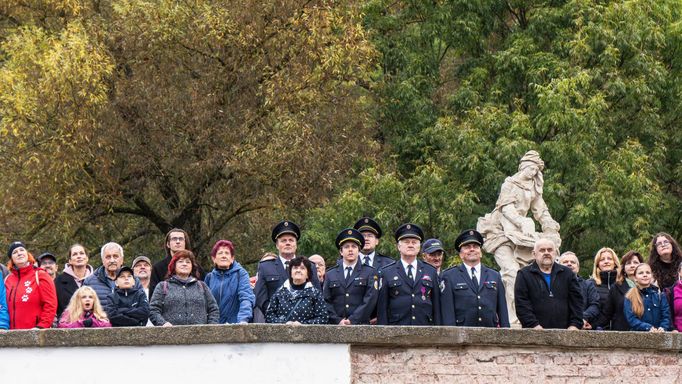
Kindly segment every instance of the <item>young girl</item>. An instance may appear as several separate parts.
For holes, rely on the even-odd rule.
[[[112,327],[106,314],[102,308],[96,293],[90,286],[82,286],[73,295],[67,307],[62,314],[59,324],[59,328],[105,327]]]
[[[647,263],[643,263],[636,266],[634,277],[636,287],[631,288],[625,296],[624,305],[624,313],[632,331],[638,331],[663,332],[670,329],[670,314],[668,302],[664,294],[660,293],[658,287],[651,284],[653,279],[651,267]]]

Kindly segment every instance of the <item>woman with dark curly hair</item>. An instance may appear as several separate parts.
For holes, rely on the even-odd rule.
[[[287,270],[289,277],[274,295],[270,301],[265,317],[267,323],[296,324],[328,324],[328,316],[326,304],[321,292],[313,286],[310,280],[313,272],[311,262],[305,257],[298,256],[290,260]]]
[[[682,252],[678,243],[670,234],[664,232],[660,232],[653,237],[651,242],[650,249],[649,263],[651,267],[656,284],[661,290],[668,288],[674,285],[678,278],[677,271],[679,265],[682,258]]]

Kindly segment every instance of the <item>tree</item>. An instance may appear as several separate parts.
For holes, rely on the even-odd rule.
[[[316,205],[328,196],[336,180],[345,176],[354,161],[371,155],[373,128],[368,110],[371,101],[367,86],[376,54],[360,24],[355,6],[328,1],[280,1],[275,3],[254,0],[177,2],[130,0],[110,3],[51,1],[38,10],[25,2],[11,2],[2,9],[2,63],[0,69],[0,128],[4,134],[2,177],[7,181],[3,196],[3,228],[9,237],[26,239],[39,247],[63,246],[76,240],[97,246],[111,238],[152,255],[160,255],[162,235],[174,226],[189,231],[196,251],[205,258],[214,240],[227,237],[237,241],[243,261],[257,259],[274,217]]]
[[[680,238],[680,160],[678,127],[681,121],[680,45],[682,5],[676,1],[587,2],[583,1],[481,1],[393,2],[378,0],[368,2],[366,25],[382,55],[382,73],[376,88],[380,107],[377,116],[380,123],[379,139],[384,145],[384,161],[376,163],[376,170],[348,183],[329,205],[312,213],[316,216],[338,215],[336,208],[355,192],[357,204],[348,216],[355,217],[364,212],[385,215],[391,210],[396,217],[387,221],[393,225],[404,218],[429,227],[428,236],[439,236],[450,245],[460,230],[475,227],[477,218],[492,210],[504,177],[514,173],[520,157],[529,149],[539,150],[546,164],[545,198],[555,219],[560,222],[564,250],[572,249],[581,257],[584,271],[591,267],[592,256],[601,246],[611,246],[621,253],[633,247],[642,251],[654,233],[665,229]],[[363,187],[370,179],[391,177],[400,188],[388,196],[376,195]],[[330,238],[337,228],[319,225],[317,238]]]

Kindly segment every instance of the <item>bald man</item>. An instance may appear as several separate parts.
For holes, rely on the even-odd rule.
[[[551,239],[541,238],[535,242],[532,252],[534,259],[532,263],[519,271],[515,284],[515,303],[517,316],[523,328],[531,328],[540,329],[549,328],[574,330],[582,328],[583,322],[582,315],[582,293],[576,276],[570,268],[554,262],[558,255],[555,243]]]

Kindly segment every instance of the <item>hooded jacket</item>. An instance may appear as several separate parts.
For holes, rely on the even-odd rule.
[[[248,323],[251,319],[253,315],[253,309],[255,302],[255,295],[250,286],[248,272],[235,260],[228,270],[215,268],[206,276],[204,281],[211,291],[218,304],[220,311],[219,323]]]
[[[150,304],[150,320],[156,326],[161,326],[168,322],[174,325],[211,324],[217,324],[220,316],[220,312],[217,303],[210,290],[204,282],[191,277],[184,281],[176,276],[172,276],[167,280],[158,284],[153,294]]]
[[[75,274],[70,264],[66,264],[63,272],[57,276],[54,282],[58,299],[57,316],[60,317],[64,310],[68,305],[72,296],[79,287],[83,285],[85,279],[93,273],[93,268],[89,265],[86,266],[86,272],[83,279],[79,279]]]
[[[57,299],[53,280],[43,269],[29,265],[20,269],[13,268],[5,281],[6,295],[10,321],[10,329],[50,328],[56,315],[57,305]]]
[[[126,326],[145,326],[149,318],[150,309],[147,297],[143,289],[139,287],[133,287],[129,289],[124,289],[116,288],[109,296],[107,300],[109,304],[104,308],[113,327]]]
[[[110,304],[109,299],[110,301],[109,295],[115,291],[115,280],[110,279],[107,274],[104,266],[100,266],[89,276],[84,280],[83,285],[90,286],[95,290],[103,308],[105,308]],[[138,289],[142,288],[138,278],[135,278],[135,284],[133,288]]]
[[[671,329],[670,314],[668,302],[666,296],[659,291],[658,287],[654,286],[650,286],[639,291],[639,293],[642,297],[644,306],[644,311],[641,317],[637,317],[632,308],[632,304],[626,296],[624,302],[624,313],[632,331],[648,331],[653,327],[665,329],[667,331]]]

